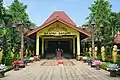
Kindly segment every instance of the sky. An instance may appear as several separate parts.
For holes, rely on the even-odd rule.
[[[90,12],[88,8],[92,4],[94,0],[18,0],[21,2],[27,5],[28,6],[27,8],[27,12],[30,18],[30,20],[38,26],[42,25],[43,22],[55,11],[64,11],[76,24],[76,25],[80,26],[86,22],[86,16],[87,18]],[[116,12],[120,12],[120,0],[109,0],[109,1],[112,5],[112,11]],[[3,0],[4,2],[4,6],[8,6],[15,0]]]

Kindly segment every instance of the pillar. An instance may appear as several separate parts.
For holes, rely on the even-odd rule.
[[[72,40],[70,38],[70,48],[72,51]]]
[[[77,59],[79,59],[80,55],[80,35],[78,33],[77,38]]]
[[[44,38],[42,36],[42,57],[44,57]]]
[[[36,55],[39,55],[39,37],[40,36],[36,35]]]
[[[73,38],[73,57],[75,57],[75,38]]]

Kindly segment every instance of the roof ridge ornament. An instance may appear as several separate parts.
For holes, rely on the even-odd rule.
[[[59,20],[59,16],[58,15],[56,16],[57,20]]]

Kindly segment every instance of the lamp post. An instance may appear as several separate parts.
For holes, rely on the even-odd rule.
[[[24,26],[23,22],[19,21],[20,22],[16,23],[16,26],[14,23],[13,28],[18,27],[19,27],[19,28],[21,35],[21,45],[20,54],[21,62],[25,61],[24,60],[23,54],[24,50],[24,30],[23,26]]]
[[[95,53],[94,40],[94,27],[96,23],[95,20],[93,20],[91,21],[92,29],[92,50],[93,60],[95,60]]]
[[[14,47],[14,38],[15,38],[13,34],[14,34],[14,29],[15,31],[16,25],[14,23],[12,26],[12,34],[11,45],[11,49],[15,48]]]
[[[103,29],[104,27],[102,23],[100,26],[101,31],[101,35],[100,40],[101,44],[102,44],[104,36],[103,33],[104,35],[104,30]]]

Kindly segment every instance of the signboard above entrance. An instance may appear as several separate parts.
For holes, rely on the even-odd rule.
[[[58,36],[67,35],[71,35],[71,32],[45,32],[44,35],[51,35]]]
[[[49,31],[66,31],[68,30],[64,27],[57,26],[53,27],[51,27],[51,28],[47,30]]]
[[[44,35],[50,35],[57,36],[68,35],[72,35],[72,33],[71,32],[66,29],[68,28],[57,26],[56,26],[49,28],[45,33],[44,31]]]

